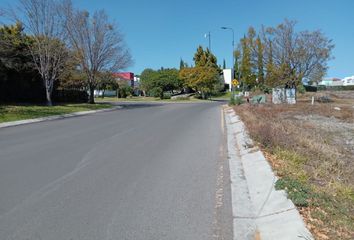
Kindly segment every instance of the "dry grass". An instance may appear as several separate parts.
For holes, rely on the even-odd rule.
[[[308,200],[309,206],[300,209],[309,228],[317,239],[354,239],[354,92],[324,92],[315,94],[316,99],[322,95],[330,96],[332,103],[317,103],[311,105],[311,94],[301,95],[297,105],[277,105],[269,104],[256,106],[245,104],[235,107],[236,112],[243,120],[252,138],[258,142],[265,152],[267,158],[271,163],[278,176],[290,178],[313,190]],[[334,108],[339,106],[340,110]]]

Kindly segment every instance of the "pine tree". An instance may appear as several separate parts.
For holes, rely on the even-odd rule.
[[[264,70],[263,57],[263,53],[264,49],[263,45],[259,36],[258,37],[256,41],[257,47],[257,72],[258,82],[259,84],[263,84],[264,82]]]
[[[180,61],[180,65],[179,69],[182,70],[185,66],[185,64],[183,60],[182,59],[181,57]]]
[[[193,59],[195,63],[196,67],[203,66],[205,66],[207,62],[207,60],[206,55],[202,46],[198,46],[197,51],[195,54]]]
[[[217,59],[216,56],[212,54],[208,48],[204,51],[204,50],[200,45],[197,49],[197,51],[194,56],[195,66],[198,67],[209,67],[217,69],[219,72],[220,70],[220,69],[217,63]]]
[[[223,61],[223,69],[226,69],[226,62],[224,58]]]
[[[246,85],[250,88],[254,86],[255,84],[255,77],[253,73],[252,73],[251,54],[250,44],[248,39],[245,37],[241,40],[242,50],[242,56],[240,70],[243,82]]]
[[[240,62],[239,64],[241,54],[240,50],[236,50],[234,53],[234,57],[235,61],[234,64],[235,78],[238,79],[240,78],[240,68],[239,70]]]
[[[275,86],[275,67],[273,61],[273,50],[272,43],[270,40],[269,44],[269,48],[267,64],[266,69],[267,73],[266,74],[265,84],[268,86]]]

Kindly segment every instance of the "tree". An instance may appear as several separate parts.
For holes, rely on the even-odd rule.
[[[206,55],[202,46],[198,46],[196,53],[195,52],[194,57],[193,59],[195,63],[196,68],[197,67],[201,66],[205,66],[207,61],[207,59]]]
[[[73,9],[71,2],[68,0],[63,5],[61,11],[65,17],[65,21],[64,25],[67,33],[70,46],[78,53],[76,56],[82,70],[85,74],[89,91],[89,103],[94,103],[94,91],[98,83],[98,74],[105,69],[107,69],[112,72],[116,72],[129,66],[132,62],[130,54],[124,43],[123,35],[120,32],[109,20],[107,15],[104,10],[95,11],[92,16],[86,11],[77,10]]]
[[[268,56],[266,68],[266,73],[265,84],[268,86],[275,87],[276,85],[275,67],[273,61],[273,56],[272,43],[270,40],[268,48]]]
[[[104,71],[99,73],[97,78],[98,82],[98,84],[97,86],[99,90],[102,90],[102,98],[104,98],[105,91],[108,90],[116,90],[120,87],[119,86],[117,82],[112,73],[113,72],[106,71]]]
[[[259,85],[264,83],[264,74],[263,57],[263,45],[259,36],[256,40],[257,52],[257,75]]]
[[[19,71],[30,68],[34,68],[32,61],[31,56],[26,49],[32,44],[32,39],[23,32],[23,28],[22,23],[18,22],[14,25],[9,26],[5,25],[0,28],[0,61],[3,66],[9,69],[13,69]]]
[[[252,88],[256,83],[256,78],[253,72],[252,71],[251,53],[250,42],[248,38],[246,37],[244,37],[241,41],[242,51],[242,55],[240,69],[241,77],[244,85],[245,85],[250,88]]]
[[[144,69],[140,76],[140,88],[144,91],[144,95],[154,87],[154,81],[156,73],[157,72],[152,69],[149,68],[145,69]]]
[[[117,94],[119,98],[125,98],[130,95],[131,95],[133,91],[132,87],[128,84],[128,82],[124,80],[121,80],[117,82],[117,88],[118,86],[117,90],[118,94]]]
[[[223,61],[223,69],[226,69],[226,62],[224,58]]]
[[[209,49],[204,50],[202,46],[200,46],[198,47],[193,59],[196,67],[210,67],[216,69],[220,72],[222,72],[221,71],[217,63],[217,59],[215,55],[211,53]]]
[[[303,78],[309,78],[315,75],[318,76],[323,76],[327,69],[327,63],[331,58],[331,52],[334,47],[331,40],[330,40],[320,31],[307,31],[295,32],[296,21],[285,20],[284,22],[275,27],[263,29],[262,33],[265,44],[265,48],[272,48],[272,59],[276,69],[280,71],[280,73],[276,75],[285,77],[287,85],[296,86],[301,83]],[[283,83],[285,79],[279,79]],[[265,53],[270,52],[266,50]]]
[[[180,59],[180,65],[179,70],[184,69],[182,68],[188,67],[188,64],[187,63],[182,60],[184,59]]]
[[[221,72],[221,70],[217,64],[217,58],[212,54],[208,48],[205,51],[202,46],[199,46],[194,56],[195,67],[187,68],[182,69],[179,74],[180,79],[184,82],[184,86],[193,89],[196,91],[201,93],[203,99],[205,99],[209,93],[211,93],[215,88],[220,88],[219,79],[219,75]]]
[[[60,15],[58,13],[58,3],[54,0],[20,0],[20,6],[22,21],[16,16],[14,16],[18,22],[22,22],[23,25],[30,34],[33,43],[28,46],[33,59],[34,64],[41,77],[42,78],[46,93],[47,105],[52,105],[51,97],[53,89],[54,83],[59,77],[68,55],[68,52],[64,43],[60,40],[65,38],[65,34],[62,27]]]
[[[151,69],[146,69],[142,72],[141,77],[141,86],[143,90],[149,93],[155,93],[152,95],[159,96],[162,100],[164,96],[164,92],[168,91],[179,90],[183,87],[183,83],[180,79],[178,74],[178,70],[173,68],[172,69],[166,68],[162,68],[156,71]]]
[[[235,62],[234,62],[235,78],[239,78],[240,74],[240,65],[239,61],[240,63],[240,58],[241,54],[240,50],[235,50],[234,53]]]
[[[87,91],[86,79],[85,75],[79,68],[79,62],[78,64],[77,59],[75,56],[76,53],[71,51],[70,53],[69,51],[69,56],[65,64],[63,69],[63,73],[60,75],[57,87],[57,89],[62,90],[82,90]]]
[[[179,76],[184,82],[186,86],[190,87],[196,91],[200,91],[201,94],[203,99],[206,99],[209,93],[213,90],[215,86],[219,81],[219,73],[217,69],[216,68],[206,67],[202,67],[198,67],[190,68],[186,68],[180,71]]]
[[[18,22],[14,25],[9,25],[11,26],[4,25],[0,27],[0,102],[40,102],[46,99],[43,85],[37,70],[35,68],[32,57],[28,50],[29,46],[33,43],[31,37],[25,34],[23,30],[22,24]]]

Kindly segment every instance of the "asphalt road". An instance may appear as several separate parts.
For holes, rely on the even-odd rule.
[[[83,116],[0,129],[0,239],[29,240],[79,240],[83,239],[102,240],[157,240],[161,239],[182,240],[232,239],[232,223],[228,169],[224,146],[223,122],[219,103],[191,103],[189,104],[126,104],[123,109]]]

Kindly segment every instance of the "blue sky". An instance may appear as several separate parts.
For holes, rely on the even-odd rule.
[[[262,25],[275,26],[286,18],[298,21],[297,30],[314,30],[321,29],[329,38],[333,39],[335,46],[333,53],[334,60],[330,60],[328,77],[342,77],[354,75],[354,20],[353,16],[354,6],[354,0],[250,0],[246,1],[242,0],[137,0],[122,1],[106,0],[94,1],[80,0],[73,0],[74,4],[78,7],[92,11],[96,9],[105,9],[110,17],[116,22],[125,36],[126,42],[131,51],[134,61],[134,65],[126,69],[138,74],[145,68],[178,67],[180,58],[192,64],[193,55],[198,45],[208,46],[208,41],[203,35],[211,31],[211,49],[218,59],[220,65],[225,57],[227,65],[231,64],[232,54],[232,35],[231,31],[220,30],[221,26],[232,27],[235,31],[235,43],[246,33],[249,26],[254,26],[257,30]],[[0,0],[0,6],[12,2],[8,0]]]

